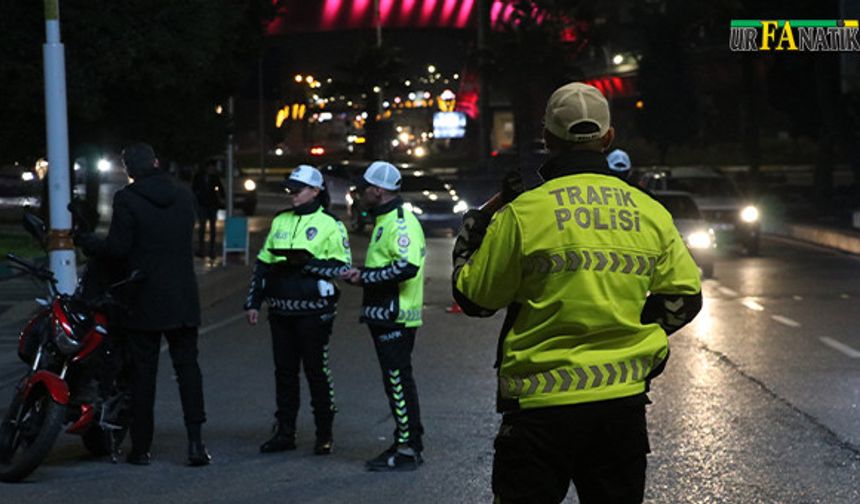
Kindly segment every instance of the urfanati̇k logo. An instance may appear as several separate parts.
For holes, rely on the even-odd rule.
[[[842,20],[731,20],[730,49],[734,51],[768,51],[855,52],[860,51],[860,41],[858,41],[858,19],[846,19]]]

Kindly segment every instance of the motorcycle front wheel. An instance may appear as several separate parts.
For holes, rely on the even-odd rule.
[[[25,400],[19,393],[15,395],[5,417],[0,425],[0,482],[16,482],[22,480],[34,471],[48,454],[61,430],[65,419],[66,406],[55,402],[46,389],[40,387],[33,390]]]

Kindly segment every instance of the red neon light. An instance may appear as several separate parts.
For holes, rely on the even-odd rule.
[[[391,16],[394,5],[394,0],[379,0],[380,17],[382,25],[388,24],[391,19]]]
[[[342,0],[326,0],[323,8],[322,23],[322,27],[325,29],[333,28],[338,15],[341,8]]]
[[[272,36],[301,32],[352,29],[367,29],[376,27],[376,10],[373,5],[378,5],[380,22],[385,27],[408,28],[448,28],[467,29],[475,24],[478,4],[475,0],[331,0],[310,2],[306,0],[271,0],[278,14],[266,27],[267,33]],[[490,0],[490,12],[491,28],[496,29],[515,18],[517,0]],[[550,15],[533,1],[523,2],[525,15],[530,16],[539,23],[546,20]]]
[[[349,23],[349,27],[360,27],[368,12],[371,0],[353,0],[352,8]]]
[[[424,0],[422,4],[421,10],[420,25],[428,25],[433,14],[436,8],[437,0]]]
[[[491,25],[494,29],[499,21],[499,17],[501,12],[504,7],[503,1],[497,0],[492,3],[490,14]]]
[[[416,9],[416,0],[402,0],[400,11],[400,19],[402,23],[406,24]]]
[[[461,7],[455,23],[455,27],[459,28],[463,28],[467,26],[469,20],[474,6],[474,0],[464,0]]]
[[[507,4],[502,15],[502,21],[506,23],[509,22],[512,15],[515,9],[514,5],[510,4]]]
[[[457,6],[457,0],[444,0],[444,3],[440,17],[440,24],[444,26],[449,24],[452,16]]]

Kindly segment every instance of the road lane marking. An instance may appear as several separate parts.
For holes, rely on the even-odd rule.
[[[850,296],[847,294],[843,294],[845,293],[841,294],[840,293],[840,297],[843,299],[848,299]]]
[[[799,301],[803,300],[803,297],[799,295],[794,295],[793,298],[794,300]]]
[[[719,291],[728,296],[737,296],[737,292],[729,288],[722,286],[721,285],[718,289]]]
[[[210,325],[203,327],[198,330],[198,335],[202,336],[203,335],[228,325],[236,321],[245,317],[245,312],[242,312]],[[163,342],[161,346],[160,351],[161,353],[165,352],[168,348],[167,342]]]
[[[741,302],[744,306],[752,310],[757,311],[764,311],[764,307],[751,298],[744,298]]]
[[[828,337],[818,337],[823,343],[852,358],[860,358],[860,351],[857,350],[849,346]]]
[[[799,327],[801,324],[789,318],[778,315],[772,315],[772,319],[776,320],[778,322],[782,323],[791,327]]]

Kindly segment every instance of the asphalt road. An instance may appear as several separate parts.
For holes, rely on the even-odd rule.
[[[431,238],[428,244],[425,326],[419,331],[414,360],[426,433],[426,464],[415,473],[376,474],[363,471],[363,462],[388,445],[393,428],[367,328],[356,324],[360,292],[345,287],[333,336],[331,358],[339,414],[335,424],[335,453],[328,457],[312,456],[313,428],[305,387],[299,422],[299,450],[289,453],[260,456],[257,446],[268,437],[274,403],[270,349],[267,326],[248,327],[241,318],[244,285],[226,301],[205,310],[201,354],[209,420],[203,433],[215,458],[214,465],[198,469],[184,468],[185,442],[177,392],[166,353],[162,355],[153,466],[138,467],[89,458],[76,437],[62,434],[48,460],[23,484],[0,484],[0,502],[67,502],[71,491],[78,500],[97,502],[462,503],[492,502],[489,484],[493,439],[499,420],[494,411],[493,353],[502,315],[483,321],[444,313],[450,302],[448,279],[451,238]],[[671,338],[672,356],[665,373],[653,383],[649,413],[652,453],[649,460],[647,502],[860,503],[860,421],[857,410],[860,375],[860,315],[856,312],[860,290],[860,260],[821,249],[768,239],[759,258],[724,257],[717,262],[716,279],[705,281],[705,309],[695,322]],[[11,390],[0,389],[0,411],[4,410]],[[353,249],[361,252],[367,241],[356,237]],[[576,502],[572,488],[567,502]]]

